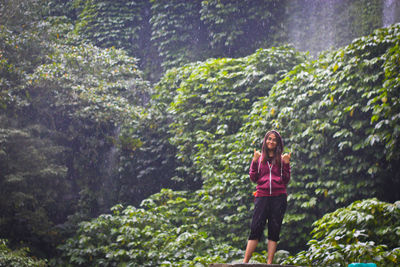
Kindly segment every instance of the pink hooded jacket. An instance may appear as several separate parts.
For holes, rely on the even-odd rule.
[[[257,184],[255,197],[270,196],[277,196],[283,194],[287,194],[286,187],[290,180],[290,164],[286,164],[281,161],[280,166],[267,161],[266,163],[262,163],[262,156],[256,161],[252,161],[249,174],[250,179]],[[277,135],[280,140],[283,152],[283,141],[280,135],[277,131],[272,131]],[[265,143],[265,137],[264,139],[263,146]],[[267,136],[269,132],[265,135]]]

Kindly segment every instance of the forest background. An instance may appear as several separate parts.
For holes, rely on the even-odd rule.
[[[243,254],[253,207],[254,186],[247,177],[253,149],[260,149],[264,132],[273,128],[281,131],[287,150],[292,152],[292,179],[288,189],[288,210],[284,221],[277,262],[308,265],[342,266],[355,261],[373,261],[387,266],[399,264],[400,258],[400,179],[399,160],[400,108],[399,99],[400,25],[400,5],[398,1],[334,0],[182,1],[17,0],[13,1],[1,0],[0,8],[0,266],[16,265],[21,266],[190,266],[239,260]],[[266,246],[261,244],[254,259],[263,263]]]

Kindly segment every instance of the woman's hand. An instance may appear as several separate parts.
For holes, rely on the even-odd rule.
[[[290,163],[291,153],[290,151],[289,154],[286,153],[282,155],[282,160],[285,164],[289,164]]]
[[[261,154],[260,152],[255,149],[254,150],[253,161],[256,161],[260,158]]]

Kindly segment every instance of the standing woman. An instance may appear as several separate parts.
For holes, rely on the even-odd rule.
[[[287,205],[287,196],[286,187],[290,179],[290,161],[291,153],[282,155],[283,149],[283,142],[280,135],[277,131],[273,130],[266,133],[263,141],[261,153],[255,150],[249,172],[251,181],[257,183],[255,198],[255,207],[251,225],[251,230],[245,254],[244,263],[248,263],[260,240],[262,238],[266,223],[268,220],[268,254],[267,265],[272,263],[279,239],[282,222]]]

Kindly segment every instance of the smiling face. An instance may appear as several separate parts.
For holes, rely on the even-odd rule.
[[[276,150],[278,139],[275,133],[271,133],[267,136],[266,141],[266,146],[268,151],[270,152],[270,151],[274,152]]]
[[[274,130],[269,131],[265,134],[262,147],[262,154],[261,158],[263,163],[266,163],[268,160],[268,158],[272,158],[272,163],[275,164],[280,164],[281,157],[283,149],[283,142],[279,133]]]

